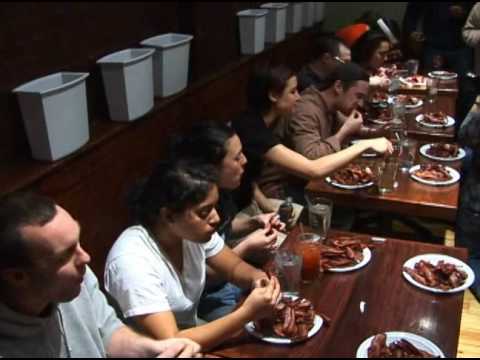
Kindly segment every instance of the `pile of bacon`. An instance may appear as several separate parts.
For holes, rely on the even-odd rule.
[[[388,97],[386,93],[384,92],[376,91],[372,94],[371,101],[373,103],[384,103],[388,101]]]
[[[387,347],[386,341],[387,337],[386,334],[382,333],[375,336],[370,346],[367,351],[369,358],[434,358],[433,354],[419,349],[412,344],[408,341],[404,339],[390,343]]]
[[[363,260],[363,249],[373,246],[363,243],[361,239],[356,239],[349,236],[339,236],[332,239],[327,239],[325,243],[320,246],[320,251],[321,255],[319,263],[320,273],[332,268],[340,268],[353,266],[359,263]]]
[[[424,164],[419,166],[421,167],[412,174],[424,180],[433,181],[447,181],[453,178],[448,171],[443,165],[437,164]]]
[[[413,269],[412,268],[404,267],[404,271],[410,275],[414,280],[426,286],[439,289],[445,291],[459,287],[463,285],[467,279],[467,275],[464,271],[460,270],[454,265],[440,260],[435,266],[428,262],[421,260],[420,262],[416,263]]]
[[[374,175],[372,171],[368,166],[366,167],[356,164],[349,164],[347,167],[336,172],[332,177],[332,178],[336,183],[346,185],[359,185],[368,183],[374,181]]]
[[[397,95],[397,99],[402,102],[407,106],[416,106],[420,101],[421,100],[417,97],[408,95]]]
[[[443,158],[454,158],[458,156],[459,152],[459,146],[455,144],[449,144],[437,143],[435,144],[431,144],[431,146],[427,149],[426,153],[432,156]]]
[[[308,333],[314,325],[315,311],[312,303],[306,299],[298,298],[294,300],[284,296],[281,301],[276,305],[275,312],[273,319],[265,319],[255,322],[255,326],[256,330],[265,334],[272,332],[278,336],[291,339],[293,341],[301,341],[308,338]]]
[[[448,121],[448,119],[445,113],[441,111],[437,111],[439,112],[433,112],[424,114],[423,117],[422,122],[424,123],[436,125],[447,125]]]
[[[376,75],[382,77],[386,77],[391,78],[398,69],[396,65],[394,64],[388,67],[382,67],[378,68]]]
[[[387,108],[372,108],[370,114],[368,118],[373,122],[382,123],[388,123],[393,120],[392,112],[391,109]]]

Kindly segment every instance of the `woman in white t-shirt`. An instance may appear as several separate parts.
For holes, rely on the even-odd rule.
[[[125,230],[116,241],[108,256],[105,272],[105,287],[117,302],[126,318],[132,319],[140,330],[157,339],[176,337],[186,337],[198,342],[205,349],[215,346],[243,327],[248,321],[260,319],[270,315],[280,296],[279,282],[274,276],[269,280],[265,273],[247,264],[228,248],[215,230],[220,220],[215,208],[218,200],[218,191],[214,168],[183,162],[161,164],[157,167],[144,186],[136,202],[136,213],[139,225],[133,226]],[[197,308],[205,283],[206,263],[219,274],[225,274],[225,279],[243,288],[253,288],[252,292],[238,309],[220,319],[200,326],[197,316]]]

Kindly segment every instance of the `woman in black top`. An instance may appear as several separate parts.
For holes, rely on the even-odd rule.
[[[256,188],[255,179],[259,175],[264,161],[268,161],[291,174],[302,177],[308,180],[320,178],[346,165],[367,150],[371,149],[379,153],[393,153],[392,145],[386,138],[381,138],[362,140],[351,146],[334,154],[328,155],[315,160],[311,160],[281,144],[279,139],[277,139],[271,129],[282,116],[289,115],[300,97],[297,90],[297,79],[293,71],[283,66],[273,67],[264,67],[256,70],[249,82],[247,93],[249,108],[241,117],[233,122],[233,127],[236,131],[244,147],[245,154],[249,160],[242,184],[239,198],[248,203],[252,198]],[[356,117],[361,116],[355,109],[348,117]]]

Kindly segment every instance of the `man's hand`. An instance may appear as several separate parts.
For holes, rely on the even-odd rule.
[[[339,111],[337,111],[337,119],[342,125],[341,129],[345,136],[350,136],[359,132],[363,123],[363,118],[360,112],[355,109],[348,117],[343,114]]]

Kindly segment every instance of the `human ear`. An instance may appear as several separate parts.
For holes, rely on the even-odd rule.
[[[168,223],[172,223],[176,220],[174,218],[174,214],[170,209],[164,208],[163,207],[160,211],[160,218],[164,221]]]
[[[273,103],[276,103],[278,101],[278,97],[273,94],[274,93],[270,91],[268,92],[268,96],[269,100]]]
[[[342,82],[340,80],[336,80],[334,84],[334,88],[336,95],[342,95],[344,92],[344,90]]]
[[[22,270],[14,268],[10,269],[6,269],[0,273],[0,278],[6,283],[10,286],[15,288],[22,287],[26,286],[28,283],[28,276],[26,272]]]

